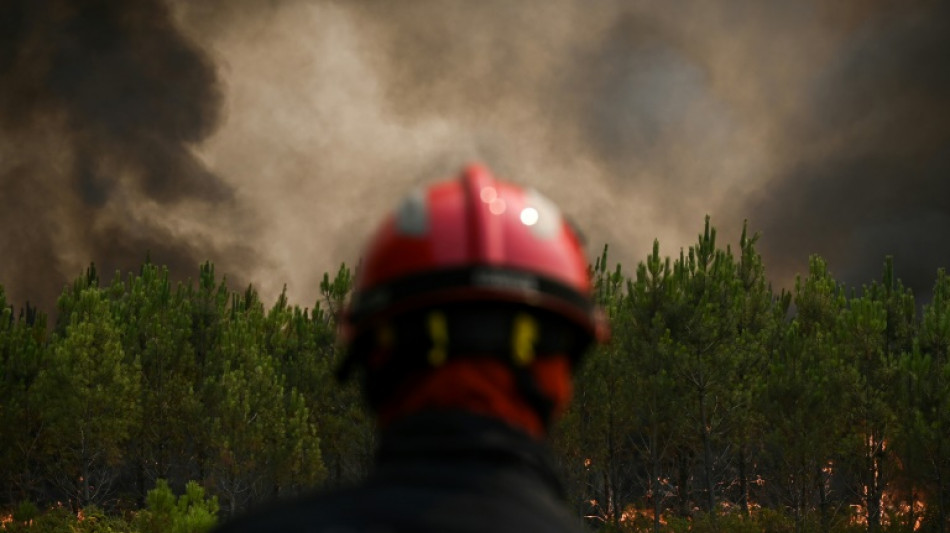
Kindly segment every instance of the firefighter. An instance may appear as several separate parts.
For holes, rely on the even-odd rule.
[[[381,438],[374,471],[357,487],[311,495],[242,517],[226,524],[222,531],[404,532],[537,532],[584,531],[581,521],[568,510],[545,443],[549,426],[569,403],[573,372],[588,345],[607,336],[604,321],[592,301],[588,265],[576,232],[553,203],[538,192],[495,180],[486,168],[472,164],[456,179],[412,192],[382,224],[366,248],[344,322],[343,336],[348,348],[340,376],[359,374],[367,401],[376,414]]]

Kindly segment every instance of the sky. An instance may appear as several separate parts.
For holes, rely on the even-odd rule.
[[[708,214],[723,245],[737,242],[744,221],[758,234],[767,274],[777,288],[791,287],[812,253],[823,256],[836,278],[853,287],[880,278],[885,255],[894,255],[897,276],[923,296],[932,286],[937,269],[950,261],[950,6],[941,1],[819,0],[524,1],[240,0],[6,0],[0,6],[0,283],[15,306],[29,300],[50,310],[63,287],[94,261],[103,278],[138,268],[147,256],[181,280],[197,277],[198,265],[210,259],[237,289],[254,283],[265,302],[274,300],[285,284],[291,302],[313,307],[324,272],[358,263],[363,240],[409,189],[451,177],[467,162],[482,161],[503,179],[538,189],[560,205],[583,231],[592,258],[608,243],[611,259],[631,274],[659,239],[661,254],[673,256],[694,243]]]

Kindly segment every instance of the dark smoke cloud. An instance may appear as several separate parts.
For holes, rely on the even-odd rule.
[[[6,230],[0,241],[0,281],[17,304],[28,298],[48,309],[64,283],[93,260],[107,279],[113,270],[135,268],[149,253],[153,261],[170,266],[177,278],[193,275],[202,260],[238,256],[247,261],[251,256],[229,242],[235,235],[191,235],[178,218],[187,216],[188,206],[196,203],[219,208],[222,223],[235,203],[231,186],[210,171],[194,152],[195,146],[213,132],[220,121],[223,97],[215,66],[209,57],[175,27],[166,6],[160,1],[82,0],[12,0],[0,5],[0,222]]]
[[[745,218],[759,232],[767,269],[777,285],[789,287],[812,253],[822,253],[842,280],[855,285],[878,277],[884,254],[896,254],[898,275],[921,292],[928,288],[936,268],[950,263],[941,240],[950,216],[945,177],[950,169],[949,10],[941,2],[873,0],[779,2],[678,0],[671,2],[552,0],[544,2],[331,0],[87,2],[16,2],[0,6],[0,193],[11,210],[0,212],[0,223],[11,228],[0,236],[0,283],[32,297],[48,279],[71,277],[90,260],[137,263],[148,248],[156,261],[183,266],[210,258],[259,285],[265,298],[276,296],[284,282],[298,303],[313,304],[323,272],[358,262],[361,242],[386,210],[410,187],[448,176],[467,160],[484,160],[502,176],[545,191],[585,230],[592,254],[610,242],[612,258],[632,270],[658,237],[665,255],[691,244],[709,213],[723,241],[735,241]]]
[[[766,196],[756,204],[752,216],[765,231],[764,251],[781,276],[803,271],[809,254],[818,253],[827,259],[838,277],[854,287],[880,278],[884,255],[894,255],[898,276],[921,295],[931,288],[937,268],[950,266],[950,247],[946,246],[950,225],[950,108],[950,10],[945,3],[921,4],[881,10],[866,19],[848,36],[829,65],[806,90],[811,113],[798,118],[785,142],[799,146],[798,157],[786,168],[779,168]]]
[[[726,199],[743,194],[762,166],[758,103],[732,89],[729,70],[738,70],[752,49],[728,50],[736,41],[761,39],[763,34],[788,33],[782,26],[799,22],[803,17],[780,5],[770,12],[756,13],[758,2],[744,3],[754,14],[744,21],[735,16],[745,11],[722,13],[699,2],[678,2],[675,7],[609,2],[554,1],[543,4],[499,2],[415,2],[411,8],[387,8],[379,2],[365,1],[353,7],[365,53],[383,87],[383,106],[394,120],[424,126],[429,120],[449,120],[457,129],[442,148],[458,162],[473,152],[491,163],[503,175],[543,189],[572,213],[591,238],[592,248],[611,242],[614,257],[632,269],[658,236],[668,254],[687,244],[707,212],[737,235],[742,219],[720,208]],[[486,130],[502,146],[466,143]],[[755,79],[747,87],[765,84]]]
[[[660,24],[651,13],[620,13],[596,46],[580,54],[568,93],[582,93],[576,86],[583,83],[590,92],[578,100],[574,113],[589,147],[604,172],[617,182],[641,189],[649,190],[655,207],[679,217],[685,189],[706,189],[718,163],[708,156],[729,151],[735,122],[732,111],[711,89],[711,68],[695,41],[680,28]],[[705,163],[695,166],[688,163],[688,158]]]
[[[664,3],[553,1],[540,3],[422,1],[397,4],[372,0],[330,2],[285,0],[254,9],[216,2],[222,13],[176,1],[178,17],[193,34],[206,35],[220,53],[234,97],[231,123],[208,146],[224,173],[265,200],[257,204],[273,223],[267,253],[281,268],[269,273],[306,291],[340,260],[357,261],[359,243],[394,197],[412,185],[449,175],[463,160],[485,159],[502,175],[546,191],[585,228],[593,252],[607,241],[615,258],[632,269],[658,236],[665,254],[691,244],[708,213],[724,239],[734,241],[745,218],[760,232],[767,266],[777,285],[789,287],[795,274],[804,270],[809,252],[822,253],[849,284],[876,278],[885,253],[898,254],[898,275],[917,286],[948,258],[918,250],[937,250],[944,211],[939,180],[943,164],[923,154],[946,152],[944,102],[946,11],[937,2],[841,1],[711,3],[686,0]],[[294,111],[275,119],[273,109]],[[255,185],[265,175],[270,188]],[[894,176],[905,186],[895,191]]]

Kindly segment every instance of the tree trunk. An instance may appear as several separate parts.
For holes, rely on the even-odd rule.
[[[715,518],[715,498],[713,482],[712,463],[712,455],[706,408],[705,394],[701,392],[699,398],[702,429],[704,476],[704,487],[706,494],[705,510],[711,517]]]
[[[651,491],[653,502],[653,533],[659,533],[660,529],[661,503],[659,476],[659,463],[656,452],[656,438],[654,435],[654,442],[651,448],[652,463],[651,468]]]
[[[745,447],[740,445],[738,462],[739,472],[739,502],[742,515],[747,517],[750,515],[749,502],[749,491],[746,467],[746,460]]]
[[[866,484],[867,490],[865,503],[867,511],[868,533],[879,533],[881,524],[881,506],[883,489],[881,479],[881,455],[882,439],[877,438],[873,433],[868,438],[866,464]]]
[[[689,516],[690,512],[689,501],[689,462],[685,452],[680,449],[678,460],[678,480],[677,493],[678,499],[679,515],[683,517]]]
[[[946,511],[948,496],[946,488],[944,486],[944,480],[940,473],[940,468],[935,466],[937,486],[938,513],[938,522],[937,531],[940,533],[946,533],[947,523],[947,515]]]
[[[818,465],[816,474],[817,486],[819,498],[819,506],[820,520],[822,531],[829,531],[830,527],[830,518],[828,496],[825,479],[825,474],[820,465]]]
[[[806,470],[803,463],[802,466],[799,470],[798,489],[799,494],[795,503],[795,528],[797,533],[803,533],[804,529],[804,521],[806,492],[805,474]]]

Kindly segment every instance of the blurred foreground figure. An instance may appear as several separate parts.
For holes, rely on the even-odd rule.
[[[471,166],[457,179],[411,193],[383,223],[366,250],[344,324],[348,353],[340,375],[361,374],[367,400],[376,413],[382,437],[375,470],[364,483],[352,489],[312,495],[240,518],[226,525],[224,531],[412,532],[539,532],[584,531],[582,524],[567,509],[544,442],[551,421],[568,406],[574,367],[593,339],[603,339],[607,332],[592,302],[588,264],[577,237],[556,206],[536,192],[496,181],[483,167]]]

